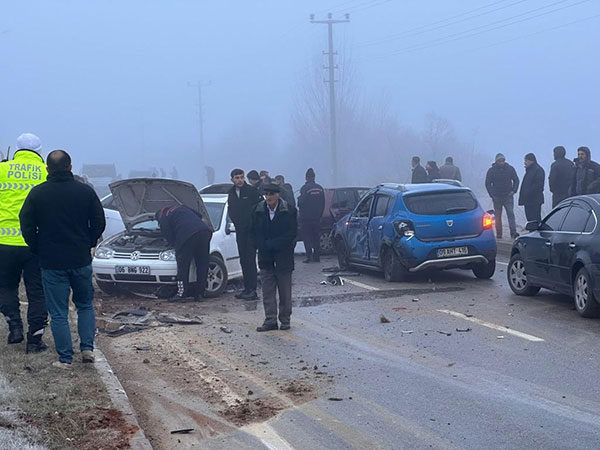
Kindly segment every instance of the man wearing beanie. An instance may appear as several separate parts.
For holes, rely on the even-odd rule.
[[[40,138],[30,133],[23,133],[17,140],[17,149],[12,160],[0,163],[0,310],[6,318],[9,328],[8,344],[18,344],[24,340],[18,290],[22,277],[24,281],[28,300],[28,310],[27,315],[28,327],[26,353],[36,353],[48,349],[42,339],[47,320],[47,314],[38,258],[30,249],[23,239],[19,219],[19,213],[28,194],[32,188],[46,181],[46,165],[40,154],[42,147]]]
[[[315,180],[316,176],[313,169],[309,168],[306,173],[306,183],[302,186],[298,200],[300,229],[306,253],[306,258],[303,263],[320,262],[320,225],[325,205],[325,200],[324,189]]]
[[[578,147],[578,157],[574,160],[575,164],[575,172],[572,180],[571,191],[571,195],[581,195],[591,193],[591,185],[600,178],[600,165],[597,163],[591,160],[591,150],[587,147]]]
[[[502,216],[502,208],[506,209],[509,225],[511,238],[515,239],[518,235],[516,231],[516,223],[514,213],[514,195],[517,191],[519,186],[519,179],[514,168],[507,163],[505,157],[502,153],[498,153],[495,158],[495,162],[489,170],[486,175],[485,185],[488,193],[492,199],[496,218],[496,233],[498,239],[502,239],[503,235]]]
[[[554,161],[551,166],[549,177],[549,187],[552,194],[552,206],[553,208],[564,199],[568,198],[573,178],[575,164],[571,161],[565,158],[566,152],[565,148],[562,146],[558,146],[553,149],[554,157]]]
[[[521,187],[519,198],[519,205],[524,206],[527,222],[541,222],[541,206],[544,202],[544,193],[545,173],[542,167],[537,163],[537,159],[533,153],[528,153],[524,159],[524,164],[526,171]]]

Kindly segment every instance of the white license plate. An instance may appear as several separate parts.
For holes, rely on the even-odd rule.
[[[454,257],[468,255],[468,247],[456,247],[452,248],[442,248],[437,250],[437,257],[439,258]]]
[[[115,266],[115,274],[142,274],[147,275],[151,274],[151,271],[149,266]]]

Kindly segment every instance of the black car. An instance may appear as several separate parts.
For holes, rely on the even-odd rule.
[[[507,275],[509,286],[516,295],[533,296],[542,288],[573,296],[576,309],[582,317],[597,317],[600,312],[600,230],[597,223],[600,212],[600,195],[584,195],[570,198],[562,202],[539,223],[531,222],[526,227],[531,232],[518,238],[513,245]]]

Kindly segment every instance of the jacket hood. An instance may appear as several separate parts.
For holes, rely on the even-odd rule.
[[[155,178],[135,178],[115,181],[109,185],[116,206],[127,228],[141,222],[155,219],[156,212],[165,207],[170,207],[176,205],[184,205],[200,213],[204,219],[209,217],[206,208],[198,191],[191,183],[176,180]]]
[[[582,152],[586,153],[588,161],[589,160],[591,160],[591,152],[589,148],[584,146],[578,148],[578,152],[580,151],[584,151]]]

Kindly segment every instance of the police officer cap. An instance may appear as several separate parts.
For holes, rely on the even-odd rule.
[[[29,150],[34,151],[38,153],[42,151],[42,143],[40,139],[37,135],[30,133],[22,133],[17,139],[17,150]]]

